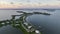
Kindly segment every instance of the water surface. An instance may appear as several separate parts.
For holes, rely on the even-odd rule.
[[[40,10],[32,10],[34,11],[30,10],[22,10],[26,12],[31,12],[35,11],[36,13],[36,11],[41,12],[46,12],[52,14],[50,16],[39,14],[41,15],[35,15],[29,16],[27,17],[27,21],[33,24],[33,25],[40,26],[41,26],[43,30],[42,31],[43,34],[60,34],[60,10],[52,11]],[[18,14],[19,16],[19,13],[15,12],[20,10],[0,10],[0,22],[2,20],[11,19],[11,15],[17,15]],[[15,28],[12,28],[14,27],[7,25],[9,26],[4,26],[0,28],[0,34],[21,34],[23,33],[19,30]]]

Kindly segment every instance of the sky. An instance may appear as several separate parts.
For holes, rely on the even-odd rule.
[[[0,8],[33,8],[31,7],[35,8],[36,6],[36,8],[45,7],[60,7],[60,0],[0,0]]]

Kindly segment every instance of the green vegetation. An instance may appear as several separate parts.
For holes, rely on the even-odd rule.
[[[50,15],[52,14],[46,13],[38,12],[34,12],[34,14],[41,14],[46,15]]]
[[[18,21],[20,25],[18,26],[12,25],[15,27],[19,29],[25,34],[29,34],[29,32],[28,32],[22,27],[22,23],[23,19],[22,20],[23,17],[23,16],[19,18],[21,18],[20,21]],[[14,21],[13,25],[15,23]]]

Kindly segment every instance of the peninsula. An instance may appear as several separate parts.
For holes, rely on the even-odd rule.
[[[6,20],[0,21],[0,27],[8,25],[10,25],[16,28],[21,30],[24,34],[42,34],[35,26],[28,22],[26,20],[27,17],[34,14],[39,14],[48,15],[52,15],[48,13],[35,12],[29,13],[21,11],[16,11],[19,13],[23,13],[19,15],[12,15],[12,19],[8,20]],[[15,19],[16,16],[21,16],[17,19]]]

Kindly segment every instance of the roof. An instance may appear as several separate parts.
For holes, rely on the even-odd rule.
[[[28,23],[23,23],[26,25],[28,25]]]
[[[0,24],[6,24],[4,22]]]
[[[32,26],[28,26],[29,30]]]
[[[19,26],[21,24],[15,24],[15,26]]]
[[[36,33],[40,33],[39,30],[35,30]]]
[[[8,23],[10,22],[5,22]]]

